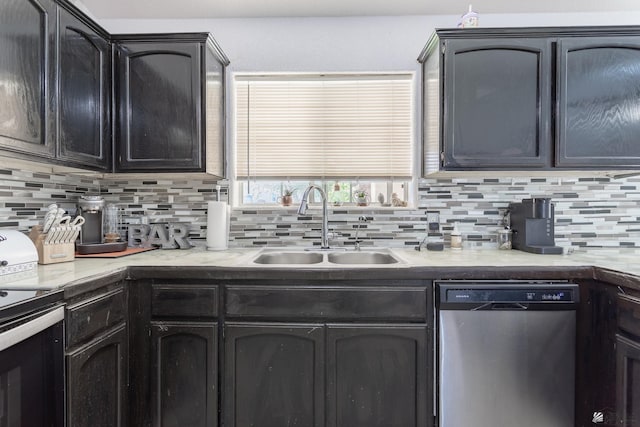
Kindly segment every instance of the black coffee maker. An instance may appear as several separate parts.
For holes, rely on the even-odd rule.
[[[84,216],[85,222],[81,229],[80,240],[80,244],[98,244],[103,243],[103,217],[104,199],[98,195],[82,195],[78,202],[78,215]]]
[[[550,198],[533,198],[529,199],[524,199],[518,203],[512,203],[509,205],[510,219],[510,223],[513,234],[512,243],[513,248],[528,252],[540,254],[562,254],[562,247],[555,246],[554,225],[554,206]]]

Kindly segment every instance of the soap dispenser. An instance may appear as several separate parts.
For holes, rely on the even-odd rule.
[[[451,249],[454,250],[461,250],[462,248],[462,236],[458,228],[458,224],[454,222],[454,226],[453,229],[451,233]]]

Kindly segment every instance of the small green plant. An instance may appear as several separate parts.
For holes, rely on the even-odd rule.
[[[356,190],[354,193],[355,201],[358,206],[368,206],[369,201],[368,196],[368,192],[364,190]]]
[[[284,187],[282,193],[283,196],[292,196],[296,189],[291,189],[287,187]]]

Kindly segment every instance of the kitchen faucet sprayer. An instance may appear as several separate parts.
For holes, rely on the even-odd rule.
[[[358,224],[356,229],[355,240],[354,248],[356,251],[360,251],[360,243],[362,242],[358,237],[362,222],[367,222],[371,219],[370,218],[365,216],[359,216],[358,220]]]
[[[299,216],[300,215],[304,215],[306,213],[308,206],[308,201],[309,193],[314,189],[318,190],[321,196],[322,200],[322,220],[321,241],[321,245],[320,249],[330,249],[328,242],[328,217],[327,200],[326,195],[322,188],[316,185],[312,184],[307,187],[302,196],[301,202],[297,212]]]

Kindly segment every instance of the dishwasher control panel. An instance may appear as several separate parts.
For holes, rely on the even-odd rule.
[[[579,286],[568,282],[507,281],[471,281],[436,281],[436,287],[438,294],[438,309],[528,309],[544,309],[551,310],[568,308],[577,304],[579,300]]]
[[[523,303],[528,302],[574,302],[574,297],[571,289],[546,289],[536,290],[528,289],[524,290],[512,289],[446,289],[442,302],[519,302]]]

